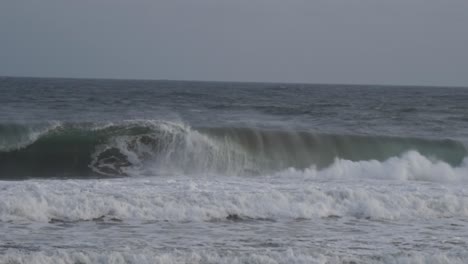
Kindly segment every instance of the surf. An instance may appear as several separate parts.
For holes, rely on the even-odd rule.
[[[265,175],[291,168],[301,170],[309,168],[325,169],[340,160],[355,162],[372,160],[382,162],[413,150],[429,160],[443,162],[453,167],[461,166],[468,152],[462,142],[451,139],[437,139],[381,136],[371,135],[326,134],[307,131],[263,129],[252,127],[192,127],[185,123],[162,120],[129,120],[120,122],[82,123],[51,122],[40,124],[0,124],[0,178],[52,177],[59,178],[146,176],[180,174]]]

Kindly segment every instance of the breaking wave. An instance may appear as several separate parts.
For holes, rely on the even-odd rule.
[[[461,142],[448,139],[434,139],[322,134],[309,132],[230,127],[204,128],[193,128],[182,123],[152,120],[133,120],[116,123],[61,123],[57,122],[31,125],[0,124],[0,178],[43,177],[85,177],[186,174],[256,175],[276,172],[289,168],[301,170],[313,166],[320,169],[326,168],[338,160],[346,160],[341,163],[359,161],[380,162],[413,150],[433,161],[437,160],[445,163],[449,166],[460,166],[467,155],[467,150]]]

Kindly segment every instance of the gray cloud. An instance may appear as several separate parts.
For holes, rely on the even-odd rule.
[[[74,1],[52,0],[5,0],[0,3],[0,75],[127,78],[299,82],[328,83],[368,83],[436,85],[468,85],[468,1],[412,0],[235,0],[166,0],[156,1],[92,0]]]

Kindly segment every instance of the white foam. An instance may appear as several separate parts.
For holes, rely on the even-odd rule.
[[[468,217],[468,189],[461,185],[450,185],[388,182],[380,183],[373,181],[346,182],[334,181],[323,182],[292,177],[288,173],[280,177],[259,177],[255,178],[225,177],[212,177],[196,178],[180,177],[160,178],[154,177],[105,180],[58,180],[11,182],[0,182],[0,221],[35,221],[46,222],[52,219],[71,220],[90,220],[104,216],[126,220],[210,221],[218,219],[222,220],[231,215],[249,218],[288,219],[325,217],[332,216],[379,219],[460,217]]]
[[[280,252],[238,252],[226,251],[222,252],[196,251],[187,252],[183,251],[161,252],[156,252],[149,250],[130,251],[130,250],[101,252],[86,250],[88,251],[72,250],[57,250],[46,252],[28,252],[17,250],[9,250],[0,257],[0,263],[31,264],[73,264],[77,263],[90,264],[97,264],[101,263],[112,264],[121,264],[128,263],[143,264],[147,263],[156,264],[183,264],[187,263],[194,264],[225,264],[244,264],[248,263],[265,264],[278,264],[282,263],[295,264],[303,264],[307,263],[316,264],[344,264],[355,263],[384,264],[463,264],[468,262],[468,255],[464,252],[460,252],[456,254],[408,252],[396,254],[369,256],[360,256],[344,255],[341,253],[329,254],[302,252],[296,252],[289,248],[288,250]]]
[[[394,157],[382,162],[376,160],[362,161],[353,161],[341,159],[336,159],[332,165],[323,170],[318,170],[314,167],[304,170],[298,170],[291,168],[278,174],[289,174],[293,177],[310,177],[324,179],[347,179],[351,180],[358,179],[380,179],[387,180],[410,181],[452,182],[468,182],[468,158],[465,158],[461,166],[457,167],[453,167],[448,163],[428,158],[415,151],[410,151],[399,157]]]

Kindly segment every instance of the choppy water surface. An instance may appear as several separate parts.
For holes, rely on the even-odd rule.
[[[468,89],[459,88],[354,86],[137,81],[36,79],[2,78],[0,85],[0,263],[468,263],[468,106]]]

